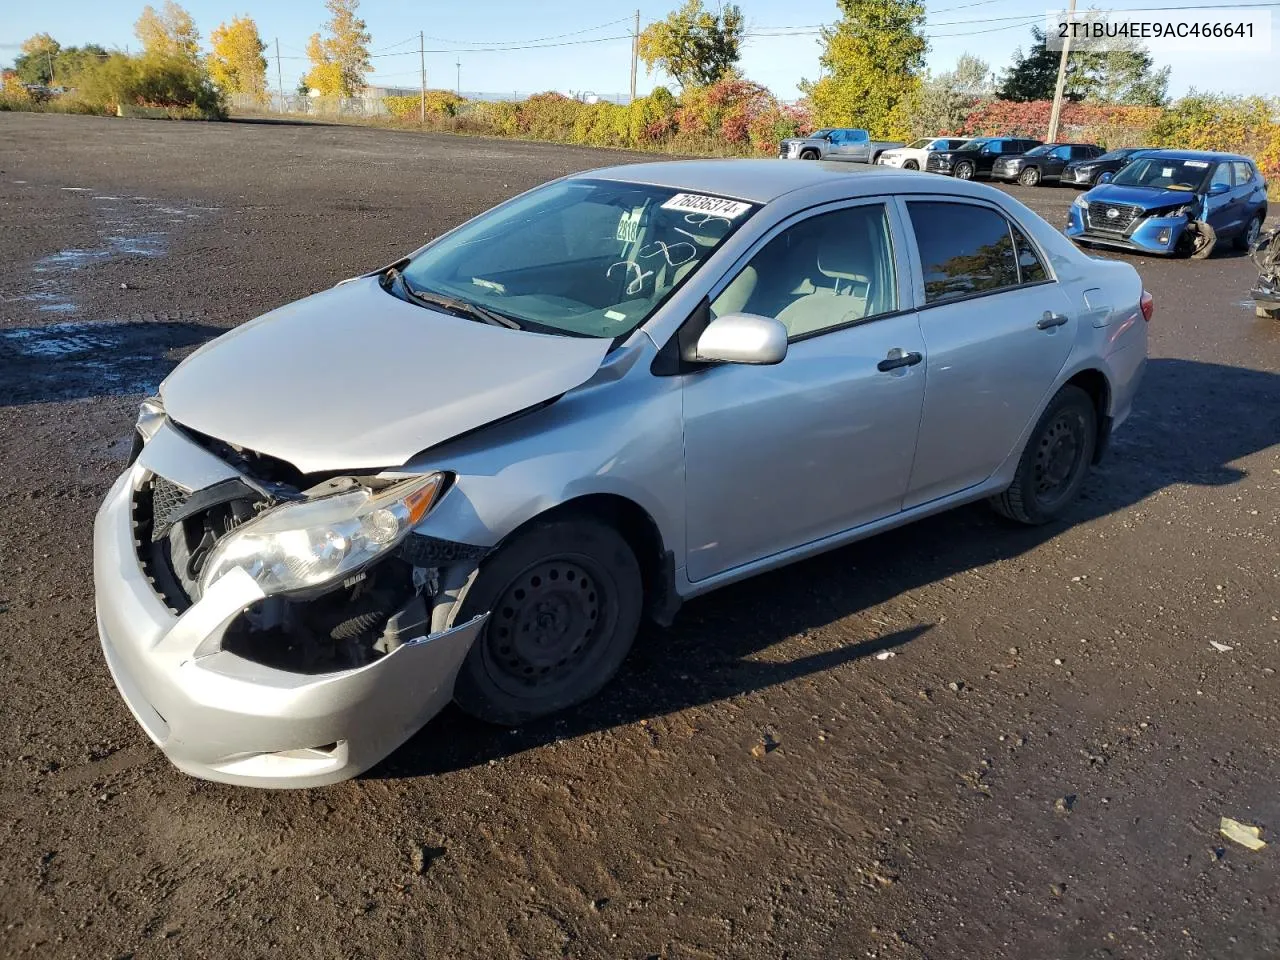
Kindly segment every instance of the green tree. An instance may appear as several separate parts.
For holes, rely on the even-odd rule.
[[[993,95],[994,87],[990,66],[978,57],[966,53],[961,56],[952,70],[924,79],[905,110],[907,118],[907,131],[912,138],[960,132],[968,115],[979,102]]]
[[[815,122],[819,125],[865,127],[876,137],[905,132],[906,110],[920,84],[928,45],[922,31],[925,15],[924,4],[915,0],[837,0],[842,16],[834,26],[823,30],[822,76],[815,82],[802,84],[813,105]]]
[[[221,24],[210,34],[211,52],[206,61],[212,81],[225,92],[255,95],[259,99],[265,99],[267,62],[263,54],[267,47],[261,38],[256,23],[251,17],[234,17],[229,24]]]
[[[1142,45],[1133,42],[1125,49],[1098,50],[1074,48],[1069,53],[1063,95],[1068,99],[1132,105],[1161,106],[1168,102],[1167,92],[1170,67],[1155,70],[1152,58]],[[1015,51],[1013,61],[1002,79],[998,94],[1001,99],[1020,101],[1047,100],[1054,97],[1061,52],[1048,49],[1044,30],[1032,26],[1033,44],[1025,55],[1021,48]]]
[[[199,32],[190,13],[173,0],[166,0],[160,13],[149,5],[145,6],[135,25],[135,34],[142,43],[144,53],[166,56],[177,56],[195,62],[199,59]]]
[[[14,60],[14,68],[21,82],[29,84],[49,84],[56,75],[56,59],[61,49],[60,43],[47,33],[40,33],[28,38],[21,44],[20,53]]]
[[[639,34],[637,54],[650,72],[657,66],[685,88],[712,84],[729,74],[738,61],[746,22],[738,5],[730,4],[713,13],[703,8],[702,0],[687,0],[681,8],[670,13],[665,20],[653,23]]]
[[[87,44],[82,47],[66,47],[61,49],[55,59],[55,84],[70,88],[76,87],[86,70],[108,58],[110,53],[98,44]]]
[[[308,86],[325,95],[352,96],[365,88],[365,76],[372,70],[368,47],[371,38],[365,22],[357,16],[359,0],[327,0],[326,7],[332,16],[326,25],[328,36],[324,37],[319,33],[313,34],[307,45],[307,54],[313,65],[305,78]]]

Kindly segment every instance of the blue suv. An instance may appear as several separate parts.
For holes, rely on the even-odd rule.
[[[1266,184],[1255,163],[1244,156],[1223,153],[1173,150],[1151,150],[1138,155],[1105,182],[1076,198],[1070,209],[1065,234],[1082,245],[1100,245],[1159,255],[1207,257],[1219,242],[1231,241],[1237,249],[1247,249],[1258,237],[1267,214]]]

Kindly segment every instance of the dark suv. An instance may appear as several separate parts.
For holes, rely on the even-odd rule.
[[[1134,147],[1113,150],[1092,159],[1074,160],[1068,163],[1061,176],[1060,183],[1080,186],[1095,186],[1103,173],[1116,173],[1129,163],[1137,154],[1152,148]]]
[[[1024,154],[1001,156],[995,160],[991,174],[992,178],[1009,182],[1016,181],[1026,187],[1059,180],[1068,164],[1073,161],[1082,161],[1102,156],[1104,149],[1094,144],[1068,143],[1047,143],[1032,148]]]
[[[1041,141],[1033,139],[993,137],[982,137],[971,140],[963,146],[954,150],[935,151],[929,154],[925,169],[930,172],[952,175],[959,179],[969,180],[977,176],[989,176],[996,159],[1008,155],[1021,154],[1039,145]]]

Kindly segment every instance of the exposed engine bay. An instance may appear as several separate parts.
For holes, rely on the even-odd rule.
[[[317,674],[362,667],[431,632],[433,621],[441,624],[486,549],[409,533],[396,546],[352,574],[312,588],[268,596],[244,610],[226,629],[221,648],[254,662],[290,672]],[[214,452],[241,471],[244,479],[225,480],[191,493],[154,473],[133,496],[133,522],[139,557],[157,592],[175,613],[181,613],[202,597],[202,581],[216,549],[234,532],[284,504],[314,502],[353,490],[376,492],[392,482],[375,477],[307,477],[287,464],[218,445]]]

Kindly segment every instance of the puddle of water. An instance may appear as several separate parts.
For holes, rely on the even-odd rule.
[[[71,192],[91,192],[91,188],[74,186],[68,187],[61,187],[60,190]]]
[[[117,201],[120,199],[119,197],[102,195],[100,196],[95,196],[92,198],[96,201],[110,201],[112,202]]]
[[[76,270],[97,262],[119,256],[133,256],[156,257],[164,254],[164,233],[154,231],[135,235],[110,235],[103,238],[104,246],[92,248],[68,248],[44,257],[33,266],[33,272],[43,273],[58,269]]]

